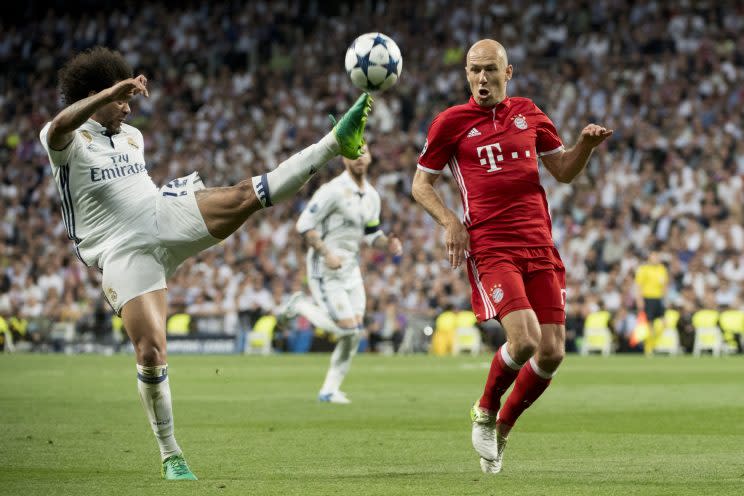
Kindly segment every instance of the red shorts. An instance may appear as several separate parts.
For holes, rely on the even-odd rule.
[[[540,324],[565,324],[565,268],[555,247],[538,247],[536,248],[502,248],[472,256],[467,259],[469,277],[472,290],[472,308],[479,322],[494,318],[501,319],[509,313],[521,309],[534,309]]]

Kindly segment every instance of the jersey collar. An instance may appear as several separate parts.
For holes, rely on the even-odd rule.
[[[105,127],[96,121],[91,118],[89,118],[84,124],[87,130],[97,133],[103,134],[107,131]]]
[[[353,188],[354,192],[364,194],[366,191],[368,186],[368,182],[366,178],[365,178],[363,186],[360,188],[356,182],[353,179],[346,169],[342,174],[343,180],[349,185]]]
[[[503,107],[508,109],[511,105],[511,101],[510,97],[506,96],[502,101],[497,104],[493,106],[482,106],[478,104],[475,100],[473,96],[470,96],[469,101],[470,106],[482,111],[487,112],[491,112],[494,108],[500,111]]]
[[[91,118],[90,118],[82,125],[89,131],[96,133],[101,134],[107,137],[111,137],[106,127]],[[121,133],[120,130],[117,134]]]

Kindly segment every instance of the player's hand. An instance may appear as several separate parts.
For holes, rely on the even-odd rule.
[[[447,250],[448,259],[452,268],[458,268],[464,260],[465,256],[465,251],[469,249],[469,234],[463,223],[456,219],[454,219],[445,226],[445,246]]]
[[[599,145],[606,139],[613,134],[613,130],[594,124],[589,124],[581,131],[580,140],[593,148]]]
[[[111,95],[112,101],[127,101],[138,94],[142,94],[146,97],[149,97],[149,93],[147,89],[147,78],[143,75],[138,75],[137,77],[123,80],[111,87]]]
[[[394,256],[398,256],[402,255],[402,244],[399,238],[394,234],[393,234],[388,237],[388,246],[387,248],[389,253]]]
[[[342,258],[337,255],[333,253],[329,252],[325,255],[325,263],[328,268],[332,270],[336,270],[340,268],[342,264]]]

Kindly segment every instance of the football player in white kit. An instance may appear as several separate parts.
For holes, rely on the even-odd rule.
[[[292,197],[320,167],[338,154],[355,159],[362,154],[363,132],[372,99],[364,94],[324,138],[281,163],[272,171],[229,187],[205,188],[197,172],[177,179],[158,189],[148,174],[144,157],[145,147],[141,131],[123,123],[130,112],[129,100],[137,95],[149,96],[144,75],[135,76],[122,54],[98,46],[80,54],[68,62],[59,74],[60,89],[68,106],[46,124],[40,134],[41,141],[48,154],[60,195],[64,221],[77,256],[87,265],[101,269],[103,291],[107,300],[121,317],[136,353],[139,394],[160,448],[162,463],[162,476],[166,479],[196,479],[186,463],[175,437],[166,358],[166,280],[185,259],[229,236],[254,212]]]
[[[297,221],[297,229],[304,237],[310,248],[307,255],[307,276],[314,303],[300,292],[294,294],[277,312],[281,318],[290,318],[298,314],[305,316],[313,325],[337,335],[338,341],[331,357],[329,369],[319,393],[319,401],[346,404],[351,402],[339,388],[349,370],[352,359],[358,348],[363,328],[363,319],[366,303],[366,297],[358,260],[361,241],[377,248],[384,248],[394,255],[402,254],[401,241],[395,236],[386,236],[380,229],[380,196],[365,178],[372,157],[365,145],[363,155],[356,159],[343,158],[346,171],[318,189]]]

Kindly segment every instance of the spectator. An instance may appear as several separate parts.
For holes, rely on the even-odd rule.
[[[74,3],[43,12],[33,3],[18,17],[3,16],[0,52],[0,308],[26,305],[31,285],[43,291],[45,316],[77,287],[90,299],[90,308],[108,309],[99,292],[98,270],[84,268],[71,253],[58,206],[59,197],[37,137],[40,128],[58,109],[54,70],[71,55],[100,41],[89,33],[102,33],[108,46],[121,50],[137,68],[152,76],[151,97],[135,110],[135,123],[147,127],[148,168],[156,181],[183,175],[189,165],[203,170],[208,184],[226,184],[254,174],[328,130],[324,114],[342,109],[355,94],[342,69],[343,48],[358,34],[385,24],[402,49],[406,65],[399,85],[379,96],[368,130],[378,156],[369,178],[383,199],[382,228],[400,235],[407,252],[395,270],[411,276],[386,285],[388,265],[361,253],[370,303],[381,309],[390,296],[398,298],[406,316],[425,315],[432,319],[447,305],[460,308],[458,285],[467,285],[466,275],[442,267],[441,232],[411,200],[408,187],[413,170],[407,169],[423,146],[424,134],[435,113],[463,96],[461,50],[486,33],[503,38],[522,76],[513,78],[513,94],[533,95],[570,143],[577,136],[580,124],[599,117],[616,131],[604,152],[593,159],[578,184],[566,186],[544,177],[556,239],[568,270],[569,310],[582,295],[608,293],[603,305],[616,306],[613,284],[621,296],[620,308],[632,309],[627,283],[643,260],[637,255],[656,245],[669,267],[668,295],[690,305],[722,286],[741,297],[744,278],[744,123],[736,110],[744,103],[744,51],[739,28],[744,22],[744,12],[731,3],[716,4],[707,16],[699,16],[699,4],[661,1],[653,12],[642,2],[599,2],[590,11],[579,9],[565,23],[557,20],[555,3],[536,3],[528,9],[515,0],[498,3],[493,12],[510,23],[493,24],[494,16],[469,17],[467,8],[442,0],[433,0],[420,12],[410,0],[395,2],[382,13],[368,12],[368,2],[349,3],[344,18],[328,16],[322,1],[317,9],[287,8],[281,3],[259,0],[247,3],[211,2],[207,8],[154,1],[133,13],[128,25],[119,23],[120,16],[94,17]],[[305,276],[302,242],[291,228],[312,191],[338,171],[333,166],[320,173],[298,201],[262,214],[230,239],[182,267],[169,283],[172,299],[191,305],[202,290],[223,290],[225,308],[240,307],[240,290],[245,279],[271,293],[278,283],[287,295],[299,289]],[[456,204],[457,189],[451,176],[441,191],[446,204]],[[420,36],[410,27],[421,25],[438,36]],[[450,16],[435,18],[426,13],[446,9]],[[54,285],[60,299],[52,301],[45,296]],[[54,48],[38,33],[53,33]],[[271,89],[265,81],[282,81]]]

